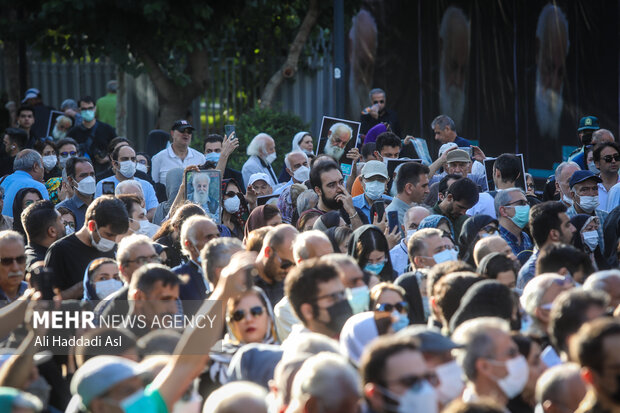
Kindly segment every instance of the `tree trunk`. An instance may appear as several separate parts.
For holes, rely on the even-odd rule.
[[[15,102],[17,107],[19,107],[21,102],[20,87],[20,77],[19,54],[18,41],[4,41],[4,64],[6,76],[4,86],[8,96],[8,100]]]
[[[286,60],[282,66],[277,72],[273,74],[265,87],[261,96],[260,108],[264,108],[271,107],[276,92],[283,82],[285,78],[291,78],[297,73],[299,58],[310,34],[318,19],[320,12],[318,0],[310,0],[309,8],[305,17],[293,42],[291,43]]]
[[[127,106],[127,97],[125,73],[117,66],[116,75],[117,82],[116,103],[116,131],[118,136],[126,136],[127,134],[126,110]]]
[[[181,119],[185,119],[187,111],[193,100],[193,96],[185,99],[179,99],[183,96],[178,96],[176,100],[171,101],[163,99],[161,95],[159,97],[159,128],[169,132],[175,121]],[[198,122],[201,117],[197,116]]]

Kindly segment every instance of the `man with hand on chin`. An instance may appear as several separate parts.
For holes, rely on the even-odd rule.
[[[368,224],[366,217],[360,209],[354,207],[352,197],[347,191],[344,185],[343,175],[337,163],[331,160],[320,160],[319,162],[315,162],[310,173],[310,179],[311,185],[319,197],[317,208],[324,212],[339,211],[340,215],[347,224],[350,224],[353,230],[364,224]]]
[[[55,277],[55,287],[59,288],[63,299],[80,299],[83,294],[83,279],[85,270],[92,260],[104,257],[115,258],[116,237],[127,232],[129,224],[129,219],[127,211],[122,201],[109,196],[101,196],[93,201],[87,209],[85,217],[85,223],[80,230],[53,243],[48,250],[45,259],[45,266],[53,270]]]

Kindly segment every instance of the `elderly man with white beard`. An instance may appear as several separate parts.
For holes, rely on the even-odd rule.
[[[338,162],[345,153],[345,148],[352,137],[353,133],[352,129],[348,125],[338,122],[340,123],[334,123],[329,129],[326,142],[325,141],[324,153],[330,156]]]
[[[217,200],[216,200],[209,196],[209,191],[210,179],[209,175],[197,172],[192,175],[192,184],[194,191],[191,200],[202,207],[215,222],[219,222],[219,206]]]
[[[470,43],[470,23],[463,10],[457,7],[451,6],[445,12],[441,21],[439,34],[440,40],[440,84],[439,93],[440,111],[453,119],[456,124],[462,125],[465,117],[466,95],[466,78],[469,61]]]

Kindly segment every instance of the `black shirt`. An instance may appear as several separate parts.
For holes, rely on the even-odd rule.
[[[26,263],[26,271],[30,271],[31,266],[35,263],[39,261],[44,261],[46,256],[47,248],[35,243],[30,243],[25,247]]]
[[[370,129],[380,123],[389,123],[392,132],[396,134],[397,136],[402,138],[401,133],[400,125],[396,114],[393,110],[386,109],[383,114],[380,114],[376,120],[369,114],[363,114],[361,117],[361,123],[360,134],[364,135],[367,134]]]
[[[55,286],[64,291],[75,284],[83,281],[85,271],[90,262],[96,259],[105,257],[115,259],[115,249],[107,252],[102,252],[93,247],[87,245],[80,241],[74,233],[53,243],[48,250],[45,259],[45,266],[53,270],[55,278]]]
[[[114,128],[108,124],[98,121],[95,124],[92,128],[88,129],[82,123],[74,127],[67,133],[67,137],[71,137],[77,141],[80,147],[81,152],[89,154],[92,159],[96,154],[103,158],[107,154],[107,147],[110,141],[116,136],[116,132]]]
[[[284,286],[283,282],[275,282],[272,284],[268,284],[264,279],[257,275],[254,280],[254,285],[261,288],[265,293],[269,300],[273,308],[284,296]]]

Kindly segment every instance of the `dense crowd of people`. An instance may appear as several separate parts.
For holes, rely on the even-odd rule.
[[[537,191],[518,154],[496,154],[491,168],[484,168],[491,158],[459,134],[451,118],[441,114],[429,125],[442,148],[429,161],[411,136],[400,137],[397,115],[386,108],[386,92],[374,88],[362,117],[363,135],[351,136],[350,128],[334,126],[326,140],[327,154],[315,151],[320,141],[304,130],[292,137],[291,151],[282,156],[272,136],[261,132],[243,149],[234,134],[205,136],[202,151],[189,147],[199,139],[188,120],[176,120],[155,156],[138,151],[131,140],[117,136],[114,127],[100,120],[97,103],[88,96],[67,104],[48,138],[38,136],[33,126],[42,105],[39,91],[30,89],[4,137],[5,160],[0,183],[0,340],[0,412],[425,412],[596,412],[620,410],[620,383],[616,357],[620,357],[620,275],[618,268],[620,220],[620,147],[611,132],[600,128],[594,115],[582,118],[576,133],[582,144]],[[39,312],[50,308],[94,314],[94,324],[72,329],[41,326]],[[229,168],[229,156],[244,149],[248,157],[240,171]],[[110,327],[102,321],[114,317],[147,322]],[[189,318],[215,321],[211,328],[175,323]],[[61,332],[69,345],[53,346],[48,339]],[[271,168],[278,156],[285,162],[282,172]],[[342,160],[351,164],[351,175],[343,175]],[[403,160],[392,172],[389,159]],[[174,323],[154,325],[169,316]]]

